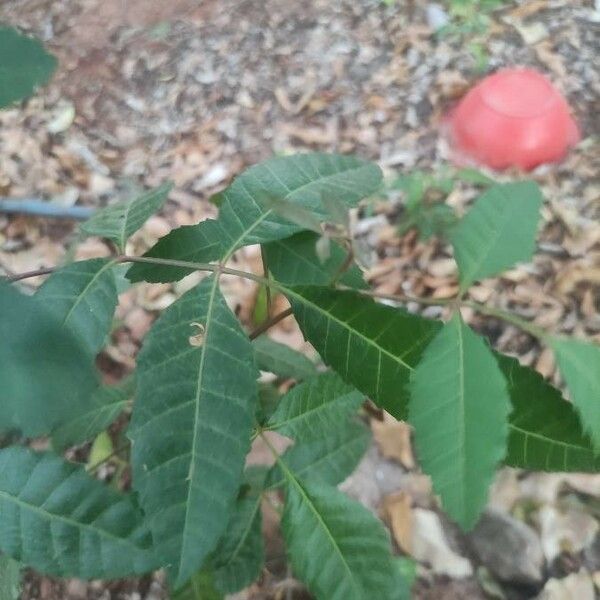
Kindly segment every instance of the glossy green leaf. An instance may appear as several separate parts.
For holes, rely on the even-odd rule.
[[[19,429],[24,435],[33,437],[46,434],[84,409],[87,402],[99,383],[92,356],[82,344],[81,340],[60,324],[35,298],[19,293],[15,287],[0,281],[0,338],[4,341],[0,346],[0,430]]]
[[[165,258],[193,262],[209,262],[217,260],[222,256],[224,251],[223,247],[226,237],[219,222],[211,218],[194,225],[180,227],[173,230],[159,240],[149,251],[145,253],[143,257]],[[127,276],[131,282],[147,281],[152,282],[166,282],[179,280],[193,272],[187,268],[140,263],[135,263],[129,269]]]
[[[364,400],[364,395],[343,381],[339,376],[332,372],[327,372],[311,378],[294,387],[281,398],[275,411],[267,423],[267,428],[274,430],[283,435],[299,440],[325,437],[347,420],[350,415],[356,412]]]
[[[42,573],[63,577],[96,578],[117,578],[150,571],[157,566],[152,550],[150,534],[142,522],[142,516],[130,497],[113,491],[87,474],[81,465],[76,465],[50,453],[35,453],[23,447],[14,446],[0,451],[0,551]]]
[[[359,293],[314,287],[286,288],[285,293],[290,301],[297,321],[305,337],[316,349],[324,361],[346,380],[398,419],[405,419],[408,399],[407,386],[410,374],[427,344],[439,327],[439,323],[411,314],[402,309],[382,305]]]
[[[330,285],[337,276],[346,261],[347,253],[344,249],[334,242],[330,242],[330,257],[325,261],[321,263],[316,251],[318,236],[311,232],[301,232],[288,238],[263,245],[270,271],[278,281],[287,285],[314,285],[325,286]],[[339,283],[357,289],[363,289],[367,287],[360,269],[353,263],[350,268],[339,277]]]
[[[389,537],[381,522],[367,509],[334,488],[321,483],[302,481],[287,471],[288,483],[282,521],[282,530],[294,574],[305,584],[318,600],[364,600],[368,598],[392,598],[396,576],[396,568],[392,557]]]
[[[306,338],[311,341],[327,363],[346,379],[379,404],[385,402],[386,409],[400,419],[406,418],[408,372],[416,366],[427,343],[440,329],[440,322],[414,317],[420,329],[401,337],[393,332],[403,330],[405,311],[373,303],[370,299],[351,292],[327,291],[307,288],[310,292],[305,300],[305,291],[291,289],[285,292],[290,299]],[[507,464],[523,468],[548,470],[552,469],[592,472],[600,468],[600,461],[596,461],[588,438],[584,434],[571,405],[565,401],[557,390],[546,383],[535,371],[520,365],[514,359],[495,354],[507,381],[513,409],[510,419],[510,430]],[[350,344],[349,364],[351,368],[346,367],[345,343],[336,347],[334,337],[327,338],[328,329],[344,339],[356,337],[360,340],[358,344]],[[394,367],[390,354],[396,351],[410,368]],[[406,353],[401,348],[401,344],[423,339],[417,347]],[[396,384],[376,384],[387,374],[395,378]],[[358,329],[355,334],[344,333],[344,329]],[[380,367],[377,358],[379,353],[383,356]]]
[[[115,279],[112,268],[114,263],[111,259],[100,258],[71,263],[54,272],[39,289],[35,297],[47,309],[67,328],[80,337],[91,354],[97,354],[104,344],[112,323],[117,301],[117,292]]]
[[[447,513],[466,530],[474,525],[486,503],[489,489],[498,465],[505,455],[508,432],[507,420],[510,409],[510,400],[505,379],[485,342],[463,323],[459,315],[455,315],[433,339],[411,377],[411,398],[409,408],[409,421],[413,425],[417,452],[424,471],[431,476],[434,489],[441,497],[443,506]]]
[[[69,446],[80,444],[92,438],[107,428],[130,404],[135,391],[135,379],[132,375],[116,385],[108,385],[102,386],[93,394],[83,410],[62,424],[54,431],[52,436],[53,446],[58,449],[64,449]]]
[[[214,570],[215,584],[218,589],[225,593],[234,593],[249,585],[258,578],[264,563],[264,545],[262,531],[261,494],[252,494],[238,500],[227,527],[225,535],[211,558],[211,565]]]
[[[256,372],[251,344],[219,291],[216,278],[208,277],[170,306],[156,322],[147,336],[138,358],[137,376],[138,386],[129,434],[132,440],[132,462],[134,483],[154,536],[160,543],[157,551],[169,569],[175,589],[182,586],[202,564],[207,555],[213,550],[226,527],[237,493],[252,430],[257,391]]]
[[[185,585],[170,595],[173,600],[224,600],[224,596],[215,586],[214,574],[212,570],[208,568],[204,568],[193,575]]]
[[[352,206],[377,188],[381,179],[381,171],[376,165],[348,156],[319,153],[309,153],[274,158],[252,167],[239,176],[224,193],[224,201],[220,208],[219,220],[228,237],[226,257],[242,246],[282,239],[298,232],[302,228],[276,214],[273,208],[267,206],[275,197],[287,203],[297,203],[305,209],[312,211],[316,217],[324,219],[327,214],[321,202],[321,196],[326,194],[341,201],[347,206]]]
[[[50,79],[57,65],[55,57],[48,53],[39,41],[31,37],[22,34],[12,27],[0,27],[0,108],[8,106],[14,102],[27,98],[33,94],[36,88],[47,83]]]
[[[281,216],[273,206],[274,201],[281,200],[282,205],[297,204],[314,215],[318,219],[325,219],[327,215],[321,201],[322,195],[329,195],[349,207],[355,205],[377,188],[381,179],[381,171],[376,165],[348,156],[319,153],[308,153],[284,157],[276,157],[254,166],[244,172],[223,192],[218,219],[213,227],[220,228],[222,235],[222,247],[219,259],[227,260],[238,248],[247,245],[265,243],[288,237],[300,231],[303,227]],[[186,272],[176,267],[170,274],[162,265],[150,276],[149,269],[131,268],[131,278],[137,280],[149,278],[153,281],[176,281]],[[155,246],[149,253],[153,256],[178,260],[185,256],[189,257],[192,250],[186,245],[175,248],[168,242],[168,237],[181,235],[173,232],[161,240],[162,247]],[[204,248],[198,248],[198,255],[205,261]]]
[[[301,380],[311,377],[317,373],[316,365],[302,353],[294,350],[285,344],[282,344],[265,335],[262,335],[255,339],[252,344],[254,349],[256,364],[260,370],[273,373],[279,377]]]
[[[0,555],[0,600],[19,600],[21,597],[21,565],[6,555]]]
[[[574,405],[581,418],[584,430],[590,435],[596,454],[600,454],[600,346],[579,340],[554,338],[550,343],[555,353],[560,371],[566,383]]]
[[[459,269],[462,289],[467,289],[474,281],[496,275],[520,262],[529,261],[533,255],[542,199],[538,186],[532,182],[521,182],[517,183],[498,184],[490,188],[481,195],[467,214],[459,223],[450,235]]]
[[[166,183],[158,187],[147,191],[129,201],[123,201],[112,204],[98,211],[87,221],[81,225],[81,231],[88,235],[103,237],[114,242],[120,250],[124,251],[127,239],[140,228],[148,219],[152,215],[160,209],[166,201],[172,187],[172,183]]]
[[[332,485],[337,485],[343,481],[353,472],[368,449],[371,439],[370,430],[361,423],[351,419],[330,432],[327,436],[306,441],[298,442],[286,450],[282,457],[288,468],[299,478],[303,480],[318,481]],[[269,472],[265,486],[270,489],[282,486],[285,482],[285,478],[279,466],[275,464]]]
[[[509,419],[509,433],[507,455],[504,463],[510,466],[529,470],[583,472],[598,472],[600,468],[600,458],[595,457],[593,447],[589,438],[584,432],[573,405],[565,400],[557,389],[544,380],[540,374],[531,368],[520,365],[517,359],[496,354],[498,363],[507,380],[513,409]]]

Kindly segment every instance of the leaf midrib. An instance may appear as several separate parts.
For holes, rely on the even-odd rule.
[[[459,439],[461,454],[459,458],[462,467],[460,480],[461,506],[466,507],[466,491],[465,482],[467,469],[466,462],[466,454],[465,425],[466,421],[465,396],[465,379],[464,356],[464,343],[462,325],[462,321],[460,316],[455,317],[458,330],[458,355],[459,363],[458,367],[459,385],[459,417],[458,421],[459,435]]]
[[[251,531],[258,511],[260,507],[262,496],[259,494],[255,500],[251,516],[247,523],[242,535],[235,548],[231,554],[227,561],[217,567],[218,568],[224,568],[230,565],[237,557],[244,543]]]
[[[484,252],[479,255],[479,259],[474,260],[472,268],[467,271],[464,275],[461,282],[461,289],[463,290],[468,288],[475,279],[477,272],[484,263],[490,254],[491,250],[496,244],[502,233],[504,228],[510,220],[511,215],[514,207],[510,205],[509,210],[505,211],[502,218],[501,227],[497,227],[493,232],[490,242],[484,250]]]
[[[284,461],[277,455],[277,461],[282,469],[287,479],[291,481],[298,490],[302,498],[307,504],[317,521],[321,526],[348,574],[352,583],[354,590],[359,593],[359,598],[363,591],[354,578],[352,570],[348,564],[332,533],[311,500],[301,484],[291,471],[288,468]]]
[[[58,515],[47,511],[38,506],[23,501],[20,497],[12,495],[0,489],[0,497],[4,497],[7,501],[15,503],[24,510],[40,514],[48,521],[56,520],[61,521],[77,529],[88,530],[96,534],[115,541],[126,544],[139,551],[145,552],[150,549],[136,545],[129,537],[120,537],[104,529],[93,527],[89,524],[82,523],[63,515]]]
[[[104,272],[116,264],[116,260],[112,260],[107,262],[101,269],[97,271],[79,295],[76,296],[75,301],[67,313],[63,320],[62,324],[66,325],[69,320],[76,309],[79,305],[90,288],[98,279]]]
[[[195,402],[195,410],[193,428],[193,436],[192,447],[190,451],[191,458],[189,474],[187,478],[187,489],[185,503],[185,512],[182,533],[183,542],[179,562],[178,572],[181,573],[181,569],[184,554],[187,544],[187,537],[188,523],[190,512],[190,499],[192,491],[192,484],[195,468],[196,449],[198,432],[200,401],[204,371],[204,365],[211,326],[216,294],[218,287],[218,277],[214,277],[207,307],[204,341],[202,345],[196,385]]]
[[[414,371],[414,367],[403,361],[402,357],[406,355],[414,346],[408,349],[403,353],[397,356],[381,346],[377,344],[375,340],[366,336],[357,330],[351,327],[349,323],[341,320],[326,310],[285,286],[278,284],[280,288],[286,295],[290,295],[297,299],[302,304],[309,306],[318,312],[336,323],[363,340],[369,345],[410,371]]]
[[[559,446],[564,447],[565,451],[570,450],[593,454],[591,450],[587,447],[557,440],[555,439],[546,437],[539,433],[530,431],[519,426],[509,422],[507,427],[527,437],[532,437],[553,446]]]
[[[288,418],[284,421],[281,421],[277,423],[269,423],[266,429],[273,430],[278,430],[292,423],[301,422],[311,416],[320,412],[326,412],[332,409],[332,405],[334,405],[347,401],[348,397],[358,395],[363,396],[358,391],[351,391],[350,392],[340,395],[329,401],[323,402],[315,406],[304,412]]]

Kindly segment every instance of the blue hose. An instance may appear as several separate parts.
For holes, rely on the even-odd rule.
[[[77,206],[61,206],[44,200],[25,198],[21,199],[13,198],[0,199],[0,213],[19,214],[25,214],[43,217],[62,219],[70,219],[79,221],[83,221],[89,218],[95,213],[95,209],[91,207]]]

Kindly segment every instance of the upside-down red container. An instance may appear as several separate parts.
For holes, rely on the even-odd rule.
[[[451,143],[457,162],[475,162],[500,170],[515,166],[525,170],[530,170],[541,164],[559,161],[565,156],[569,148],[579,142],[580,136],[578,127],[564,98],[546,77],[535,70],[523,68],[511,68],[502,70],[484,79],[469,91],[449,116],[448,123]]]

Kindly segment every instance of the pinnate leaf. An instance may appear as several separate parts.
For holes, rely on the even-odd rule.
[[[308,286],[285,289],[285,293],[291,304],[297,321],[305,337],[317,350],[326,364],[332,367],[339,375],[397,418],[405,419],[408,399],[407,386],[409,377],[423,350],[438,328],[440,324],[411,314],[404,310],[379,304],[359,293]]]
[[[325,361],[348,381],[382,406],[399,419],[406,419],[407,396],[405,391],[410,371],[415,368],[422,354],[423,348],[440,329],[439,322],[412,316],[419,324],[419,332],[406,336],[392,334],[403,330],[393,322],[403,323],[405,311],[377,304],[370,299],[350,292],[290,288],[286,291],[305,336],[317,349]],[[495,353],[499,365],[506,378],[513,408],[509,424],[510,433],[507,460],[509,465],[532,469],[594,472],[600,463],[595,460],[593,449],[579,422],[571,404],[564,400],[559,391],[544,381],[542,377],[530,368],[519,365],[517,360]],[[367,337],[358,344],[349,345],[348,364],[357,366],[348,370],[345,353],[326,339],[327,331],[339,333],[348,328],[358,328],[357,335]],[[409,367],[389,368],[389,352],[398,352]],[[388,372],[396,378],[397,383],[387,388],[375,382]],[[419,347],[406,353],[401,348],[402,341],[406,344],[422,338]],[[364,351],[367,344],[381,347],[380,351],[385,358],[379,367],[376,350]],[[380,392],[386,389],[392,392],[387,397]],[[384,335],[376,337],[383,326]],[[331,326],[326,325],[330,317],[333,321]],[[369,338],[372,330],[376,339]],[[343,332],[344,341],[348,334]]]
[[[86,234],[105,238],[111,240],[123,251],[127,240],[131,235],[141,228],[148,218],[162,207],[165,202],[172,187],[172,183],[166,183],[158,187],[147,191],[129,201],[123,201],[112,204],[98,211],[87,221],[81,225],[81,231]]]
[[[482,194],[471,209],[452,232],[451,239],[459,269],[462,289],[467,289],[474,281],[496,275],[520,262],[529,261],[533,255],[542,199],[538,186],[532,182],[521,182],[495,185]]]
[[[251,344],[220,294],[216,277],[209,277],[170,306],[154,325],[146,338],[138,359],[137,377],[138,387],[129,434],[133,442],[132,457],[134,483],[155,538],[161,541],[158,552],[169,570],[175,588],[182,586],[201,565],[206,557],[215,547],[226,527],[237,493],[252,428],[257,391],[256,372]]]
[[[488,489],[498,464],[505,455],[508,431],[507,420],[510,409],[510,401],[505,380],[492,353],[483,340],[462,322],[457,314],[441,330],[426,349],[420,362],[411,377],[411,399],[409,407],[409,420],[415,430],[415,443],[424,471],[432,477],[434,489],[441,497],[444,508],[463,528],[468,529],[474,525],[487,500]]]
[[[256,364],[260,370],[273,373],[279,377],[290,378],[302,380],[317,374],[317,370],[315,364],[303,354],[264,335],[255,339],[252,344],[254,349]]]
[[[275,411],[267,424],[267,428],[275,430],[281,434],[295,439],[302,440],[325,437],[333,430],[337,428],[348,419],[351,414],[355,413],[364,400],[365,396],[343,381],[339,376],[332,372],[327,372],[309,379],[294,387],[281,398]]]
[[[192,248],[186,243],[178,243],[183,236],[174,230],[149,251],[148,255],[163,258],[188,260],[192,256],[202,260],[211,260],[213,233],[221,231],[222,241],[219,259],[227,259],[238,249],[246,245],[264,243],[288,237],[302,230],[302,226],[282,216],[273,206],[280,199],[282,207],[294,204],[309,212],[317,219],[325,219],[327,214],[320,199],[325,193],[350,207],[377,189],[382,176],[379,168],[375,165],[350,156],[320,153],[308,153],[285,157],[276,157],[254,166],[242,173],[221,195],[220,209],[218,218],[211,227],[209,239]],[[143,268],[136,266],[130,270],[132,280],[175,281],[187,273],[176,266],[170,272],[163,266],[158,267],[155,274],[150,274],[150,267]],[[206,233],[202,223],[196,227]],[[176,237],[177,241],[171,245],[170,237]]]
[[[297,480],[289,471],[285,473],[289,480],[282,522],[282,530],[294,574],[305,583],[318,600],[363,600],[367,598],[392,598],[396,574],[388,536],[381,522],[362,505],[350,499],[335,488],[320,483]]]
[[[59,425],[84,409],[89,398],[99,384],[92,356],[79,338],[65,327],[35,298],[19,293],[15,287],[0,281],[0,338],[9,342],[0,345],[0,430],[19,429],[24,435],[33,437],[49,433]]]
[[[600,346],[579,340],[554,338],[551,343],[556,355],[559,369],[566,383],[574,405],[581,418],[584,430],[590,435],[596,454],[600,454]]]
[[[274,158],[252,167],[240,175],[223,194],[223,202],[220,208],[219,219],[229,239],[226,248],[226,257],[243,245],[266,242],[284,238],[300,231],[302,227],[278,215],[272,207],[273,199],[279,199],[286,203],[295,203],[312,212],[318,219],[325,219],[327,215],[320,198],[326,194],[341,201],[347,206],[352,206],[377,188],[381,179],[381,171],[377,166],[350,156],[320,153],[309,153]]]
[[[233,593],[251,584],[259,575],[264,562],[264,545],[262,531],[261,494],[250,494],[238,500],[228,525],[225,535],[211,559],[211,564],[214,570],[215,584],[218,589],[225,593]]]
[[[532,470],[576,472],[597,472],[600,468],[600,458],[596,457],[590,439],[584,432],[572,403],[566,401],[558,390],[547,382],[537,371],[519,364],[518,359],[496,354],[499,365],[508,383],[508,390],[511,397],[512,409],[509,419],[509,433],[507,454],[505,464],[518,468]]]
[[[371,439],[370,430],[361,423],[354,420],[349,420],[330,432],[325,437],[306,440],[296,443],[285,451],[282,458],[288,469],[298,478],[303,480],[318,481],[332,485],[337,485],[343,481],[353,472],[368,449]],[[276,463],[269,472],[265,486],[270,489],[282,486],[286,481],[280,466]]]
[[[80,338],[91,354],[96,355],[104,344],[112,323],[114,313],[117,303],[117,290],[113,270],[114,262],[109,259],[99,258],[71,263],[54,272],[39,289],[35,297],[49,311],[67,328]]]
[[[14,446],[0,451],[0,550],[15,559],[26,564],[43,573],[62,577],[97,578],[114,578],[147,572],[157,567],[153,554],[150,535],[143,523],[142,516],[130,497],[113,491],[87,474],[81,465],[72,464],[51,453],[35,453],[26,448]]]
[[[47,83],[55,70],[57,63],[55,57],[48,53],[40,42],[33,38],[22,34],[12,27],[1,26],[0,31],[0,55],[1,59],[0,72],[0,108],[8,106],[14,102],[27,98],[32,95],[37,87]]]

